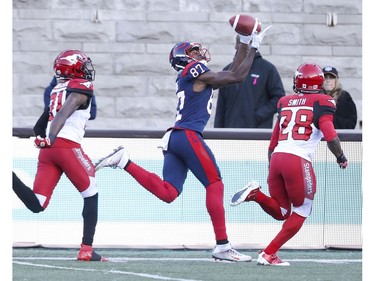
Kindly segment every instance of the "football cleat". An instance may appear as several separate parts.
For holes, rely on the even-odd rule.
[[[105,167],[110,167],[114,168],[114,169],[118,167],[122,169],[129,163],[129,156],[124,147],[122,146],[117,147],[119,148],[114,149],[114,151],[108,155],[100,159],[95,165],[95,171],[97,171]]]
[[[257,263],[257,265],[276,266],[288,266],[291,265],[287,262],[282,261],[276,254],[269,255],[267,254],[263,251],[261,251],[258,256]]]
[[[213,251],[212,254],[212,258],[214,258],[216,260],[226,261],[237,262],[251,262],[252,258],[251,256],[245,255],[240,253],[234,249],[230,247],[230,248],[223,251],[221,250],[219,246],[216,246]]]
[[[77,260],[82,261],[108,261],[108,258],[102,256],[93,251],[92,246],[81,244],[81,248],[77,256]]]
[[[253,182],[249,182],[246,187],[236,192],[232,197],[230,203],[231,206],[236,206],[245,201],[253,201],[257,193],[261,188],[261,187],[257,181],[251,181]]]

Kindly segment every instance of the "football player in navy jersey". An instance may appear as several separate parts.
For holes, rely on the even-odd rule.
[[[244,202],[254,201],[259,204],[264,211],[277,220],[284,221],[280,231],[264,250],[260,251],[257,261],[257,265],[289,266],[288,262],[281,260],[276,254],[279,249],[294,236],[298,233],[307,217],[311,215],[313,202],[316,191],[316,178],[312,164],[312,160],[318,145],[323,137],[327,142],[327,146],[335,157],[340,168],[345,169],[348,163],[343,151],[333,123],[336,106],[334,99],[328,95],[323,94],[324,73],[318,65],[310,63],[304,63],[296,70],[294,78],[294,90],[296,94],[282,97],[279,101],[277,107],[278,117],[274,127],[269,147],[269,174],[267,179],[270,197],[261,192],[259,184],[255,181],[250,182],[247,186],[234,194],[231,200],[231,205],[236,206]]]
[[[98,191],[95,178],[95,168],[91,160],[82,149],[81,144],[85,131],[86,124],[90,117],[90,111],[93,94],[93,81],[95,77],[95,71],[90,58],[80,51],[72,49],[61,52],[54,61],[54,70],[57,80],[57,85],[52,89],[50,97],[50,106],[46,108],[34,127],[35,139],[35,146],[40,149],[39,154],[37,171],[32,189],[25,185],[13,171],[13,190],[29,210],[35,213],[42,212],[47,208],[54,190],[62,174],[66,175],[80,193],[84,200],[84,204],[82,213],[83,219],[83,234],[81,246],[77,259],[84,261],[104,261],[109,260],[93,251],[92,247],[98,216]]]
[[[165,202],[172,203],[182,192],[189,169],[206,189],[206,207],[211,219],[215,235],[216,245],[211,256],[219,260],[240,261],[244,262],[251,261],[252,257],[239,253],[230,246],[226,229],[225,212],[223,204],[224,188],[221,175],[214,156],[202,137],[202,133],[211,115],[213,90],[222,86],[240,82],[244,80],[252,64],[256,52],[268,28],[259,34],[255,32],[249,36],[241,36],[241,42],[239,50],[230,69],[226,71],[214,72],[209,69],[207,64],[210,60],[209,51],[200,44],[186,41],[177,43],[172,49],[169,56],[170,65],[178,72],[176,81],[177,87],[176,95],[178,99],[176,117],[174,126],[168,129],[162,140],[162,147],[164,155],[163,180],[158,175],[149,172],[130,160],[128,154],[122,146],[96,163],[96,170],[106,167],[119,168],[123,169],[136,179],[143,187]]]

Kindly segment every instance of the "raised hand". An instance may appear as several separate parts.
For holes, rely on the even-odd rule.
[[[258,20],[258,18],[255,18],[254,26],[253,27],[252,31],[250,35],[243,35],[239,33],[240,41],[241,43],[248,44],[250,43],[253,37],[253,33],[254,35],[257,31],[258,25],[262,25],[261,24]]]
[[[258,49],[259,48],[262,41],[264,37],[269,30],[272,26],[273,25],[271,25],[267,27],[267,28],[263,30],[259,33],[255,30],[252,35],[251,34],[252,40],[250,46],[252,48]]]

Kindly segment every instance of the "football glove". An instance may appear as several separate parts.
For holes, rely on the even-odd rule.
[[[252,38],[252,35],[249,35],[247,36],[239,34],[240,40],[240,42],[247,45],[251,42]]]
[[[39,148],[40,149],[47,148],[51,146],[51,142],[49,138],[48,137],[44,138],[39,135],[35,138],[34,143],[35,147]]]
[[[341,169],[345,169],[348,165],[348,163],[347,159],[344,154],[343,152],[341,155],[337,157],[337,162],[339,165]]]
[[[255,18],[255,23],[251,34],[249,35],[243,35],[239,34],[240,40],[241,43],[249,45],[248,44],[251,42],[253,35],[256,31],[259,24],[262,24],[257,20],[259,19]]]
[[[253,32],[252,37],[252,41],[250,45],[251,49],[252,48],[258,49],[259,48],[262,41],[264,37],[268,31],[272,26],[272,24],[265,29],[263,30],[259,33],[256,31]]]

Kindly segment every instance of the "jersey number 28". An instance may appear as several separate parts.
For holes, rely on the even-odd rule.
[[[290,137],[295,140],[305,140],[305,141],[309,139],[312,132],[313,115],[313,111],[308,109],[298,109],[295,111],[288,109],[283,109],[281,112],[281,117],[280,122],[281,128],[279,138],[279,140],[286,140]]]

